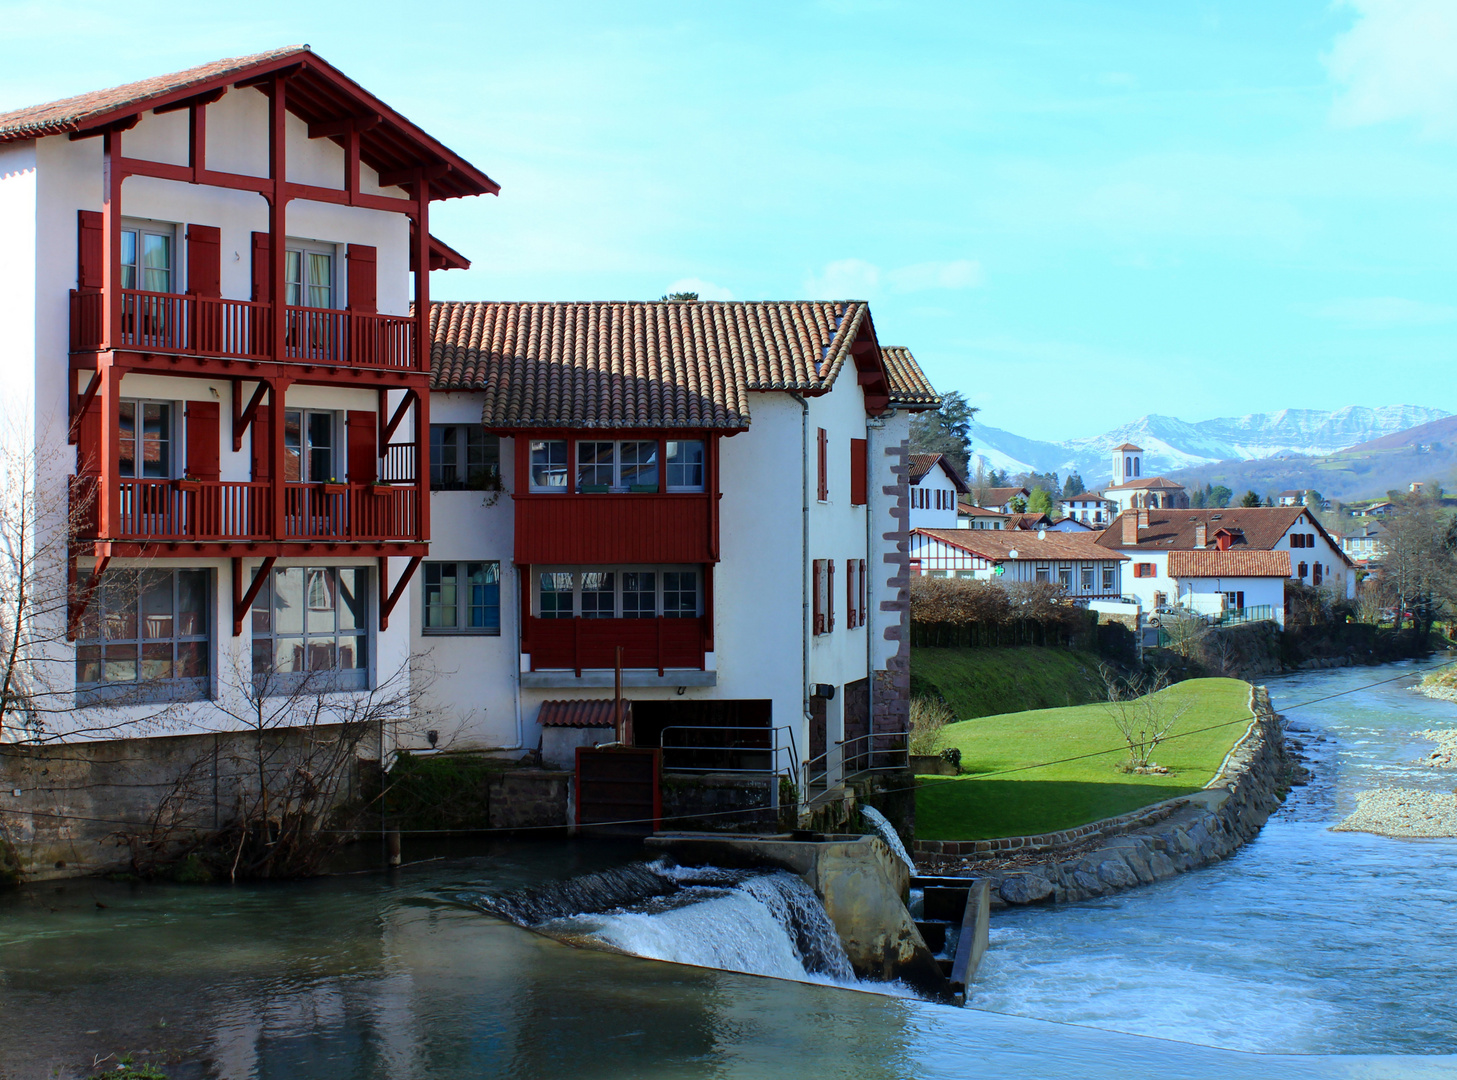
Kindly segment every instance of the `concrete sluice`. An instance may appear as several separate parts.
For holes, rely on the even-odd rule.
[[[907,866],[881,837],[801,835],[733,837],[716,834],[659,834],[646,841],[660,858],[510,892],[461,896],[470,905],[562,942],[684,964],[882,992],[909,993],[944,1001],[961,999],[905,907],[910,877]]]

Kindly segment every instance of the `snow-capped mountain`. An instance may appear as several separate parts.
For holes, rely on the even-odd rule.
[[[1110,450],[1127,441],[1144,448],[1144,475],[1155,475],[1223,460],[1251,460],[1289,455],[1323,455],[1450,416],[1446,410],[1409,404],[1373,407],[1353,406],[1333,411],[1294,409],[1193,422],[1152,414],[1098,436],[1053,442],[1029,438],[974,422],[971,431],[973,459],[982,458],[988,467],[1011,472],[1078,472],[1090,488],[1108,483]]]

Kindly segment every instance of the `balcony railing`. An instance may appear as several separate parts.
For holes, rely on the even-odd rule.
[[[77,477],[72,496],[84,508],[86,521],[80,528],[83,535],[107,540],[245,542],[270,540],[366,542],[411,541],[419,540],[419,493],[416,487],[363,484],[285,484],[283,535],[273,536],[272,484],[265,482],[149,480],[121,479],[118,483],[118,512],[112,536],[99,537],[97,500],[104,497],[105,487],[92,477]]]
[[[269,360],[274,306],[262,303],[137,290],[120,290],[121,326],[117,348],[148,352],[182,354],[230,359]],[[414,320],[405,317],[359,313],[341,310],[288,306],[285,310],[285,357],[291,362],[413,370],[417,367]],[[71,351],[99,350],[105,340],[102,292],[71,292]]]
[[[579,677],[584,669],[614,669],[616,660],[616,647],[623,646],[623,667],[630,669],[656,669],[660,675],[667,669],[703,670],[706,640],[705,620],[701,618],[590,619],[586,618],[549,619],[527,618],[527,646],[530,652],[532,670],[573,670]]]

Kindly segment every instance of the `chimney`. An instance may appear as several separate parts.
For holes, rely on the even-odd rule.
[[[1150,519],[1148,507],[1142,507],[1138,509],[1137,516],[1138,528],[1147,530],[1150,526]]]
[[[1121,516],[1122,528],[1122,543],[1127,546],[1132,546],[1138,544],[1138,517],[1128,511]]]
[[[1201,520],[1195,523],[1195,533],[1194,546],[1198,549],[1205,549],[1207,546],[1207,523]]]

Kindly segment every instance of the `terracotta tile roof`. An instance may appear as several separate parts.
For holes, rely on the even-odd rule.
[[[892,405],[914,410],[918,405],[928,409],[940,406],[941,399],[920,368],[908,348],[901,346],[881,346],[881,354],[890,385]]]
[[[1011,515],[998,510],[981,507],[961,500],[958,504],[958,513],[964,516],[975,517],[1009,519]]]
[[[629,427],[747,429],[752,391],[825,392],[848,363],[854,372],[850,349],[869,313],[865,302],[442,302],[431,305],[432,388],[439,390],[470,390],[484,392],[483,423],[488,428],[555,427],[592,428]]]
[[[1128,550],[1134,547],[1145,550],[1196,550],[1195,525],[1201,521],[1206,524],[1208,541],[1212,543],[1217,532],[1227,531],[1233,534],[1233,548],[1251,550],[1271,550],[1292,527],[1301,522],[1325,536],[1339,554],[1341,548],[1303,506],[1249,508],[1239,507],[1216,509],[1149,510],[1149,528],[1138,530],[1138,544],[1124,545],[1122,537],[1122,520],[1141,511],[1124,511],[1098,536],[1098,542],[1106,547]]]
[[[445,163],[450,169],[430,186],[435,198],[498,192],[495,182],[338,71],[303,44],[248,55],[216,60],[193,68],[0,114],[0,143],[32,139],[83,130],[131,116],[221,86],[275,70],[303,65],[290,81],[287,99],[289,110],[308,122],[323,122],[363,113],[379,113],[385,121],[361,135],[361,159],[380,172],[428,161]]]
[[[1138,452],[1142,452],[1142,448],[1130,443],[1125,443],[1115,447],[1114,447],[1112,452],[1123,452],[1127,451]]]
[[[1288,551],[1250,550],[1243,549],[1223,551],[1215,549],[1198,550],[1173,550],[1168,555],[1168,576],[1176,578],[1256,577],[1275,577],[1286,578],[1291,576],[1291,559]]]
[[[1139,479],[1120,485],[1109,485],[1104,491],[1158,489],[1169,489],[1184,490],[1184,485],[1162,476],[1157,476],[1149,478]]]
[[[1025,513],[1015,514],[1009,515],[1006,525],[1007,529],[1024,531],[1044,528],[1052,523],[1051,517],[1044,513]]]
[[[614,702],[609,698],[587,700],[543,701],[537,719],[538,724],[544,727],[614,727]],[[631,702],[624,701],[623,713],[625,718],[631,718]]]
[[[1099,545],[1094,536],[1078,533],[1048,532],[1043,539],[1034,532],[999,530],[953,529],[918,529],[914,531],[991,560],[1002,561],[1012,557],[1010,553],[1015,550],[1019,560],[1050,561],[1126,561],[1127,557]]]
[[[1024,487],[993,487],[982,490],[982,497],[985,502],[993,506],[1002,506],[1014,497],[1019,495],[1025,498],[1030,497],[1030,490]]]

